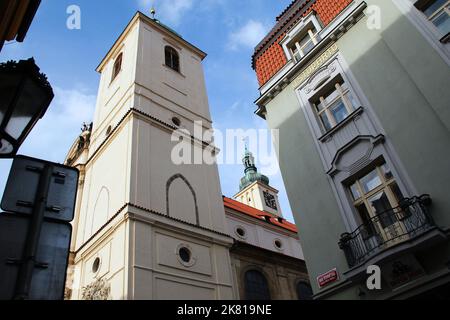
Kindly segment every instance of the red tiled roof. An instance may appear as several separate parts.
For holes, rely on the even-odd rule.
[[[227,197],[223,197],[224,205],[226,207],[237,211],[259,220],[267,221],[264,217],[270,217],[270,224],[271,224],[296,233],[298,232],[296,225],[289,222],[283,219],[283,223],[279,222],[277,218],[272,215],[268,213],[254,208]]]
[[[317,1],[315,0],[294,0],[276,20],[277,22],[273,28],[269,32],[261,41],[255,48],[255,50],[253,58],[256,59],[259,52],[264,50],[265,46],[272,42],[275,37],[284,29],[289,26],[292,18],[302,10],[304,15],[306,9],[308,8],[304,8],[312,1]]]
[[[283,12],[277,19],[276,25],[256,47],[252,59],[252,66],[255,70],[257,75],[259,84],[262,86],[268,81],[287,63],[287,59],[283,50],[279,43],[283,39],[285,35],[301,18],[314,11],[326,27],[340,12],[341,12],[354,0],[294,0]]]
[[[291,9],[296,2],[298,0],[292,0],[290,4],[284,9],[282,13],[277,16],[276,21],[279,21],[285,14],[287,12]]]

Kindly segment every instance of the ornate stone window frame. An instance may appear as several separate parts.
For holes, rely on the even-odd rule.
[[[354,106],[355,110],[342,122],[348,121],[350,118],[363,111],[359,108],[362,104],[360,97],[362,95],[355,88],[350,80],[347,76],[345,70],[340,61],[340,55],[337,53],[331,57],[328,61],[317,70],[307,79],[303,82],[297,90],[297,94],[311,129],[316,139],[321,141],[332,131],[338,130],[341,123],[339,123],[331,129],[327,131],[325,131],[312,102],[311,99],[321,91],[326,85],[340,77],[347,85],[356,102],[360,106]]]
[[[335,196],[346,229],[349,233],[359,227],[357,216],[346,182],[361,170],[377,161],[382,157],[392,170],[400,189],[405,196],[418,194],[393,147],[385,137],[385,133],[381,124],[372,109],[370,104],[351,72],[342,55],[338,51],[331,56],[311,74],[299,81],[296,90],[297,96],[315,142],[319,155],[323,163],[325,171],[329,178],[330,185]],[[310,101],[312,97],[337,76],[341,76],[347,83],[354,97],[362,105],[338,125],[324,134],[323,130]],[[342,132],[346,132],[345,126],[357,121],[362,121],[367,129],[366,133],[359,132],[351,141],[334,150],[332,159],[329,155],[326,145]],[[350,164],[342,163],[342,159],[349,156],[353,159]]]
[[[317,32],[315,36],[316,41],[318,42],[313,45],[317,45],[319,41],[320,43],[321,38],[320,33],[323,28],[320,22],[316,16],[314,11],[311,11],[310,13],[298,22],[296,26],[288,32],[286,36],[280,43],[283,49],[285,54],[288,58],[296,63],[294,56],[293,56],[290,48],[294,45],[297,39],[299,34],[307,35],[310,28],[315,27]]]

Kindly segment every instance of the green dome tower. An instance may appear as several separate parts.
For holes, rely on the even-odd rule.
[[[234,196],[237,201],[265,212],[278,217],[283,217],[279,203],[278,194],[278,190],[270,186],[270,182],[268,177],[258,172],[253,154],[246,147],[244,156],[242,160],[245,168],[243,177],[240,182],[239,193]]]
[[[245,175],[241,180],[240,185],[240,192],[257,181],[265,185],[269,186],[270,181],[268,177],[259,173],[257,168],[255,164],[255,159],[252,153],[246,148],[246,150],[243,159],[243,163],[245,167],[244,171]]]

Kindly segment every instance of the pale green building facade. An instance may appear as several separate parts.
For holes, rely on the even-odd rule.
[[[288,54],[296,53],[289,46],[297,38],[296,33],[307,27],[310,14],[286,31],[286,37],[280,43],[287,56],[287,64],[261,87],[257,114],[266,119],[270,129],[279,129],[279,162],[299,231],[306,262],[317,299],[372,299],[449,298],[450,286],[450,197],[448,185],[450,177],[450,50],[446,34],[428,19],[416,1],[411,0],[353,1],[329,25],[320,24],[313,47],[300,60]],[[369,290],[367,268],[372,265],[379,266],[381,271],[381,289]]]

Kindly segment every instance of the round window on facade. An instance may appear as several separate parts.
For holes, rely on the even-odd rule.
[[[283,244],[281,240],[278,239],[274,241],[274,243],[275,247],[279,250],[282,250],[283,248]]]
[[[176,127],[180,127],[181,123],[181,120],[179,118],[175,117],[172,118],[172,122]]]
[[[191,261],[192,256],[191,252],[188,248],[184,247],[183,247],[179,249],[179,256],[181,260],[185,263],[190,263]]]
[[[101,262],[100,258],[97,257],[94,261],[92,267],[92,271],[93,273],[97,273],[99,271]]]
[[[243,239],[245,239],[247,234],[244,228],[242,227],[237,227],[235,231],[238,236]]]
[[[181,244],[177,247],[176,252],[176,254],[179,262],[184,266],[188,268],[193,267],[197,262],[197,257],[193,254],[193,250],[191,248],[188,244]]]

